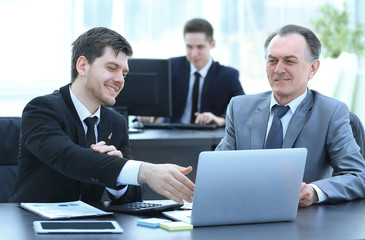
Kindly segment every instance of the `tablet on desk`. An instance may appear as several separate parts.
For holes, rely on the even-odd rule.
[[[121,233],[124,231],[116,221],[90,220],[92,221],[77,221],[71,220],[73,221],[33,221],[34,227],[37,233]]]

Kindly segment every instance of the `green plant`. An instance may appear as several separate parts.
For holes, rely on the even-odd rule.
[[[314,25],[314,30],[319,38],[322,44],[324,49],[323,53],[324,57],[336,58],[344,51],[355,54],[360,57],[365,51],[364,26],[360,23],[356,24],[352,29],[350,25],[348,7],[344,1],[343,7],[343,11],[329,4],[322,5],[318,10],[321,15],[316,19],[310,21]]]

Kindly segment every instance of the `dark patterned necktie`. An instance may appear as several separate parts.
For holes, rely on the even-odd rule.
[[[283,129],[281,121],[281,119],[286,113],[289,109],[291,107],[287,106],[279,105],[275,105],[274,107],[273,105],[274,116],[270,130],[266,141],[265,148],[268,149],[281,148],[283,143]]]
[[[86,147],[90,147],[91,145],[96,143],[95,130],[94,131],[95,124],[97,120],[97,118],[96,116],[92,118],[89,117],[83,120],[87,126],[86,141]]]

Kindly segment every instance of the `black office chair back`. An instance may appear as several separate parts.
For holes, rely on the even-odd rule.
[[[17,159],[19,142],[20,128],[21,117],[0,117],[0,137],[1,141],[0,148],[0,202],[8,202],[8,200],[15,182],[17,171]]]
[[[355,139],[357,143],[361,149],[360,151],[363,157],[365,158],[365,133],[364,128],[360,120],[357,115],[351,112],[350,113],[349,117],[350,119],[350,123],[353,133]]]

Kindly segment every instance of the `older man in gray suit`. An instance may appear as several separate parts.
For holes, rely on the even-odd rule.
[[[312,31],[304,27],[293,25],[286,25],[268,37],[265,43],[266,71],[272,91],[258,94],[234,97],[231,101],[227,110],[225,135],[216,150],[262,149],[269,145],[269,133],[274,120],[275,105],[289,106],[288,110],[279,121],[280,129],[283,139],[274,141],[280,142],[278,147],[287,148],[307,148],[308,154],[299,203],[302,208],[318,202],[336,202],[356,199],[365,197],[365,161],[360,153],[360,149],[353,136],[349,121],[349,110],[344,103],[328,97],[307,88],[308,81],[316,74],[320,64],[318,59],[320,54],[321,43]]]

